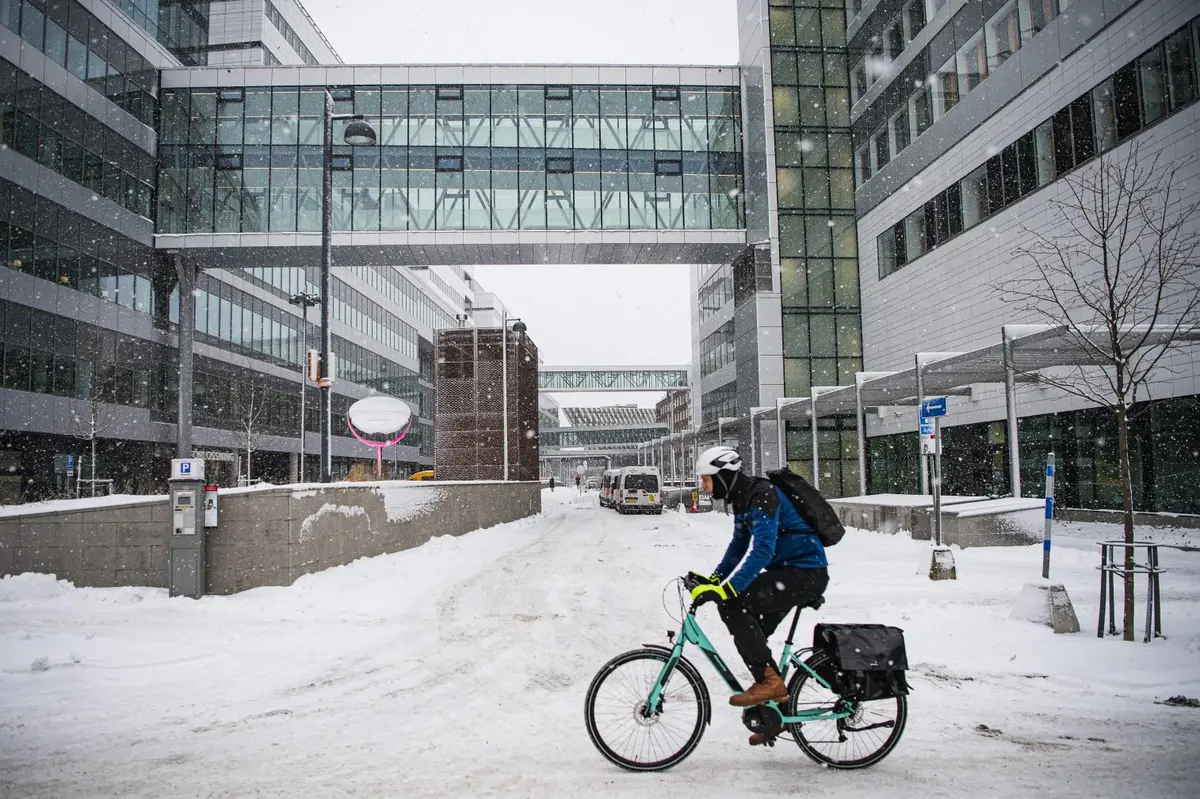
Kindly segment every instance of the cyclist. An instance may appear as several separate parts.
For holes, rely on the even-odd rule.
[[[734,532],[724,556],[709,579],[690,573],[692,585],[691,598],[697,605],[717,600],[719,613],[756,682],[746,691],[730,697],[730,704],[739,708],[788,699],[787,688],[777,670],[767,640],[791,609],[822,596],[829,582],[824,545],[788,499],[768,479],[743,473],[740,455],[730,447],[715,446],[699,454],[696,467],[701,490],[727,502],[734,510]],[[767,737],[758,732],[750,737],[750,745],[762,745]]]

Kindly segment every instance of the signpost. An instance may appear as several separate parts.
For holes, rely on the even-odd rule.
[[[1045,523],[1043,549],[1043,558],[1042,577],[1047,580],[1049,576],[1051,546],[1051,534],[1054,499],[1055,456],[1053,452],[1047,453],[1045,500]]]
[[[946,397],[935,397],[924,400],[921,404],[919,412],[919,429],[922,445],[921,449],[924,456],[932,456],[933,528],[935,547],[942,547],[941,490],[941,455],[940,418],[947,413]]]

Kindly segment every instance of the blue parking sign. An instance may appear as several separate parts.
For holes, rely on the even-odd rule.
[[[191,462],[184,462],[180,464],[180,474],[191,474]]]

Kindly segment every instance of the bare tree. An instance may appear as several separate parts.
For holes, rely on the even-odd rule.
[[[117,417],[112,407],[108,404],[114,401],[113,390],[113,382],[111,378],[95,379],[95,367],[93,367],[91,384],[85,387],[85,396],[81,398],[87,404],[81,415],[73,404],[71,410],[73,436],[89,443],[90,452],[89,457],[91,497],[96,497],[96,472],[97,444],[99,437],[116,423]],[[75,490],[78,495],[78,482]]]
[[[246,465],[245,475],[248,486],[252,478],[251,469],[251,457],[254,450],[258,449],[262,441],[261,427],[265,423],[269,392],[266,382],[259,378],[255,377],[243,382],[236,383],[231,386],[231,403],[232,417],[235,421],[245,449]]]
[[[1200,201],[1183,195],[1182,169],[1195,169],[1193,164],[1160,165],[1158,157],[1142,159],[1136,141],[1126,153],[1108,153],[1095,163],[1063,178],[1061,194],[1049,201],[1047,216],[1035,230],[1026,229],[1031,241],[1012,250],[1016,260],[1032,268],[1025,276],[1007,281],[998,287],[1009,301],[1055,325],[1063,325],[1086,364],[1039,376],[1039,380],[1112,410],[1117,422],[1125,542],[1134,541],[1133,499],[1130,458],[1129,423],[1149,406],[1133,407],[1141,400],[1152,400],[1151,383],[1165,374],[1166,356],[1200,333]],[[1134,634],[1133,550],[1126,548],[1124,596],[1124,638],[1131,641]]]

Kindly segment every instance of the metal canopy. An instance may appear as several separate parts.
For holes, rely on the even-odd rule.
[[[758,424],[764,421],[808,421],[814,434],[813,467],[815,485],[819,488],[819,472],[815,442],[817,418],[856,415],[859,423],[860,494],[865,495],[865,444],[862,423],[862,411],[868,408],[919,404],[927,397],[970,395],[970,384],[1005,383],[1008,421],[1010,474],[1015,496],[1020,494],[1019,456],[1015,384],[1038,382],[1038,371],[1059,367],[1102,367],[1110,365],[1103,353],[1110,348],[1108,328],[1100,326],[1076,327],[1065,325],[1005,325],[1001,331],[1001,342],[966,352],[914,353],[914,367],[886,373],[858,373],[855,385],[814,387],[809,397],[781,397],[774,407],[753,408],[749,417],[751,426],[749,438],[754,449]],[[1173,325],[1131,325],[1122,327],[1118,335],[1127,351],[1163,346],[1173,340],[1200,341],[1200,326],[1178,330]],[[926,474],[922,474],[923,490],[927,492]],[[786,459],[780,446],[780,465]]]

